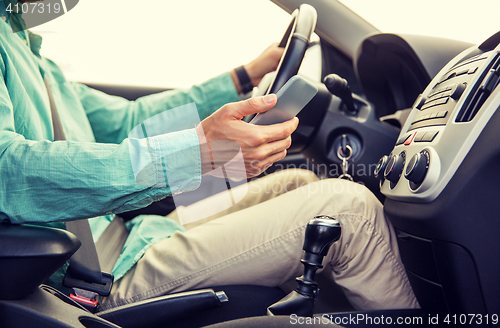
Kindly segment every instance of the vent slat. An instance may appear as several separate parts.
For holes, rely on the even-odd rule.
[[[490,71],[491,75],[487,74],[483,80],[480,85],[483,85],[477,89],[474,95],[472,95],[470,102],[463,107],[457,116],[455,122],[470,122],[474,118],[488,98],[491,93],[495,88],[499,81],[497,74],[498,74],[498,69],[500,66],[500,57],[497,57],[494,63],[491,67]],[[490,76],[490,82],[492,83],[487,83],[489,85],[484,85],[487,81],[486,81]],[[491,79],[492,76],[495,79]]]
[[[474,105],[474,106],[471,107],[470,112],[466,120],[467,122],[472,120],[475,116],[484,103],[488,97],[489,96],[489,92],[487,93],[483,91],[483,92],[478,95],[477,100]]]

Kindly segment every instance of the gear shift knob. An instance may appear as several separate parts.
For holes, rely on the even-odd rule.
[[[297,283],[297,288],[280,301],[268,307],[268,315],[286,315],[295,314],[303,316],[312,316],[319,290],[317,282],[313,280],[318,269],[323,267],[322,263],[324,256],[326,256],[331,245],[340,238],[341,232],[341,227],[338,221],[328,216],[315,216],[308,224],[306,228],[305,237],[303,248],[305,252],[301,261],[304,266],[304,274],[296,279]]]
[[[331,244],[340,238],[341,230],[340,225],[338,221],[327,216],[317,216],[308,223],[306,228],[305,239],[303,247],[304,251],[323,256],[326,256]]]
[[[314,280],[315,275],[317,270],[323,267],[322,264],[323,259],[327,254],[331,245],[340,238],[341,232],[340,224],[336,219],[324,215],[313,217],[306,227],[305,239],[303,247],[304,251],[303,257],[301,261],[304,266],[304,274],[300,277],[296,278],[298,285],[296,291],[301,294],[311,297],[316,297],[318,292],[317,284]]]

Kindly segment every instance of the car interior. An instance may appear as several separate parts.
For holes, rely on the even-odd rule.
[[[333,0],[271,0],[292,16],[281,43],[285,51],[277,70],[260,83],[253,96],[275,93],[292,77],[301,73],[300,68],[306,53],[316,47],[321,49],[321,80],[308,80],[318,87],[318,93],[298,115],[300,121],[287,156],[270,168],[269,172],[289,167],[306,167],[324,178],[337,178],[343,174],[370,189],[383,204],[385,214],[395,228],[402,261],[421,309],[388,309],[372,311],[358,311],[351,306],[340,288],[316,271],[330,244],[342,233],[332,219],[316,218],[308,225],[304,247],[304,276],[279,288],[260,286],[258,281],[249,286],[220,286],[169,295],[105,311],[85,307],[42,283],[81,247],[83,241],[71,232],[32,225],[17,225],[1,221],[0,239],[0,327],[199,327],[211,325],[218,327],[281,327],[291,325],[291,315],[329,317],[331,323],[346,327],[378,325],[372,321],[352,322],[353,316],[384,318],[386,323],[422,326],[498,326],[500,309],[500,224],[496,220],[500,187],[500,147],[495,140],[499,138],[500,114],[496,114],[500,101],[500,32],[478,44],[434,37],[381,32],[340,2]],[[88,83],[90,87],[132,100],[165,89]],[[167,214],[174,202],[168,199],[142,210],[123,214],[125,220],[141,213]],[[314,31],[319,37],[319,42],[309,42]]]

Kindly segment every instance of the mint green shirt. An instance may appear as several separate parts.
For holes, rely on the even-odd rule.
[[[9,24],[0,19],[0,221],[6,220],[15,223],[43,223],[56,222],[54,226],[63,227],[63,221],[89,218],[95,241],[116,214],[144,207],[175,192],[197,189],[201,180],[201,166],[198,139],[194,127],[173,133],[154,136],[154,146],[147,151],[141,151],[136,155],[150,157],[171,149],[182,150],[182,156],[174,156],[171,161],[162,167],[166,186],[144,185],[137,183],[132,168],[129,150],[131,146],[128,135],[133,128],[148,118],[167,110],[194,102],[201,121],[224,104],[240,100],[228,73],[223,74],[205,83],[187,90],[174,90],[144,97],[132,102],[91,89],[81,84],[67,81],[62,72],[54,62],[40,56],[41,37],[26,31],[13,33]],[[174,221],[160,216],[141,215],[126,224],[131,233],[113,270],[116,280],[122,277],[140,258],[151,245],[168,237],[178,230],[184,229]],[[67,141],[54,141],[52,118],[44,77],[48,79]],[[0,2],[0,15],[9,18]]]

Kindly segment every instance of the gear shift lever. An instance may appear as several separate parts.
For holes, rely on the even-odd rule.
[[[343,78],[336,74],[329,74],[324,78],[324,83],[328,90],[334,95],[340,98],[343,102],[345,106],[344,110],[348,113],[352,115],[357,115],[359,110],[356,104],[354,103],[351,90],[347,81]]]
[[[304,266],[304,271],[303,275],[297,278],[297,288],[278,302],[272,305],[268,309],[268,315],[286,315],[295,314],[301,316],[313,316],[315,303],[319,292],[318,284],[313,280],[318,269],[323,267],[322,263],[324,256],[326,256],[331,245],[340,238],[341,228],[338,221],[328,216],[317,216],[308,223],[306,228],[305,237],[303,248],[305,252],[301,261]]]

